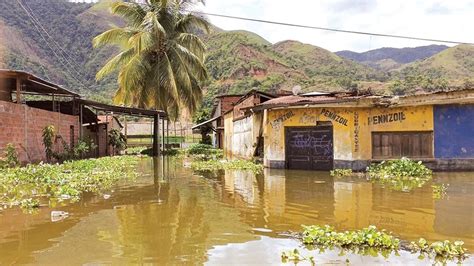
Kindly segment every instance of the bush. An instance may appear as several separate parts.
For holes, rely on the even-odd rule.
[[[194,144],[189,147],[188,152],[188,153],[192,155],[201,154],[205,154],[207,155],[211,153],[214,148],[212,145],[207,144],[203,144],[199,143],[201,144]]]

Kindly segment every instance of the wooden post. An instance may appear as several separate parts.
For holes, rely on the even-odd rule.
[[[159,122],[160,118],[158,113],[154,115],[154,119],[153,138],[153,156],[158,156],[160,155],[159,142]]]
[[[110,155],[109,152],[108,133],[109,129],[108,120],[108,114],[109,113],[105,112],[106,123],[105,124],[106,131],[105,132],[106,153],[106,156],[109,156]]]
[[[84,105],[80,104],[80,128],[78,129],[80,129],[79,133],[80,131],[80,139],[83,139],[84,135],[83,137],[83,106]]]
[[[162,151],[165,151],[165,132],[164,130],[165,126],[164,119],[162,119],[162,142],[161,140],[162,144]]]
[[[96,119],[95,123],[96,133],[96,147],[97,145],[96,152],[96,157],[99,158],[100,156],[100,150],[99,139],[100,141],[99,137],[99,133],[98,116],[98,111],[96,108]]]
[[[127,116],[125,116],[124,125],[124,129],[126,144],[128,147],[128,131],[127,120]]]
[[[17,76],[16,81],[16,98],[17,104],[21,104],[21,82],[20,77]]]
[[[170,125],[169,120],[167,120],[166,125],[166,143],[169,148],[169,123]]]

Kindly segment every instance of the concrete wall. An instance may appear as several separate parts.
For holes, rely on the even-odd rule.
[[[332,122],[334,129],[334,157],[337,168],[337,162],[354,161],[366,161],[372,159],[372,153],[371,136],[372,132],[395,131],[433,131],[433,117],[432,106],[419,106],[417,107],[389,108],[302,108],[271,110],[267,110],[267,119],[264,132],[265,141],[264,156],[264,163],[266,167],[283,166],[285,159],[285,143],[284,128],[291,126],[315,126],[318,121],[328,121]],[[381,116],[384,116],[381,121]]]
[[[233,114],[229,112],[224,118],[225,133],[224,140],[224,152],[226,155],[235,156],[242,158],[250,159],[253,157],[257,144],[257,139],[260,133],[263,123],[263,113],[256,114],[239,120],[233,121]]]
[[[247,117],[233,122],[232,150],[232,154],[239,157],[248,158],[252,158],[252,135],[253,121],[252,117]]]
[[[37,162],[46,160],[42,138],[42,131],[46,126],[51,125],[55,127],[57,134],[61,135],[68,144],[71,142],[70,133],[71,126],[74,126],[74,143],[77,143],[77,139],[79,134],[79,117],[29,107],[25,105],[8,102],[4,101],[0,101],[0,156],[3,156],[5,146],[9,143],[14,144],[22,162]]]
[[[223,147],[224,153],[227,157],[232,155],[232,151],[233,121],[233,114],[234,113],[230,112],[224,115],[224,143]]]
[[[436,158],[474,158],[474,105],[447,105],[443,106],[434,106],[434,126],[435,130],[434,134],[435,148],[435,154]]]

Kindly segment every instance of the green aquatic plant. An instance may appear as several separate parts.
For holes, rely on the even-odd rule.
[[[427,255],[429,257],[435,257],[438,261],[445,262],[448,260],[452,260],[457,259],[460,261],[464,260],[468,256],[466,255],[467,249],[463,248],[464,242],[462,241],[458,241],[450,242],[449,240],[441,241],[437,241],[430,244],[425,238],[421,238],[416,242],[410,242],[409,248],[412,253],[419,253],[423,255]]]
[[[310,226],[303,226],[304,230],[302,234],[302,240],[304,244],[311,245],[317,245],[325,247],[335,246],[344,247],[358,246],[359,247],[372,247],[391,250],[398,249],[400,242],[400,240],[383,230],[379,230],[374,226],[372,225],[366,228],[360,230],[350,231],[338,232],[332,227],[328,225],[322,226],[312,225]]]
[[[417,187],[421,187],[428,181],[432,179],[432,171],[423,165],[421,161],[417,162],[406,158],[396,160],[384,161],[378,164],[373,164],[367,168],[367,175],[368,179],[374,181],[387,185],[394,190],[408,192]]]
[[[310,256],[306,257],[301,255],[298,249],[295,248],[295,249],[287,251],[283,251],[281,255],[282,262],[285,263],[289,262],[290,261],[296,264],[302,261],[308,261],[312,264],[310,265],[315,265],[314,257],[312,256]]]
[[[186,150],[186,154],[196,160],[215,160],[223,158],[223,150],[221,149],[217,149],[210,145],[206,144],[193,144]]]
[[[340,255],[344,255],[345,250],[358,254],[376,256],[381,255],[387,258],[392,252],[396,253],[401,249],[407,250],[413,253],[420,253],[419,258],[423,259],[426,254],[429,258],[434,257],[436,261],[443,262],[456,259],[460,262],[466,258],[467,250],[463,247],[464,241],[457,241],[451,242],[447,240],[443,241],[437,241],[430,244],[425,239],[421,238],[416,242],[411,242],[410,245],[401,245],[401,240],[392,235],[392,233],[377,229],[374,225],[359,230],[347,231],[336,231],[333,226],[325,225],[323,226],[315,225],[303,226],[304,231],[296,236],[309,248],[316,247],[323,253],[327,248],[331,249],[336,246],[341,249]],[[284,255],[287,259],[297,262],[304,259],[298,252],[288,252]]]
[[[248,170],[252,171],[256,173],[261,173],[263,170],[263,165],[254,163],[255,162],[244,160],[212,160],[202,161],[198,160],[191,163],[191,168],[196,171],[206,171],[229,170]]]
[[[143,151],[148,149],[147,147],[143,146],[139,146],[137,147],[130,147],[126,148],[124,152],[126,153],[124,154],[131,155],[138,155],[142,154]]]
[[[434,184],[433,186],[432,184],[433,194],[433,199],[437,199],[436,200],[445,198],[447,194],[447,189],[449,186],[449,184]]]
[[[353,173],[352,169],[335,169],[330,171],[330,175],[333,177],[340,177],[351,176]]]
[[[413,179],[415,178],[426,179],[426,178],[431,179],[432,175],[432,171],[423,165],[421,161],[416,162],[405,157],[397,160],[384,161],[378,164],[373,164],[367,168],[367,172],[370,177],[376,179],[404,178]]]
[[[120,180],[130,178],[135,178],[137,174],[134,169],[134,165],[138,162],[138,157],[128,156],[118,156],[116,157],[106,157],[98,159],[90,159],[86,160],[70,161],[63,164],[47,164],[41,163],[37,165],[28,165],[24,167],[0,169],[0,206],[5,206],[9,207],[16,206],[27,207],[35,205],[36,201],[53,202],[68,200],[77,201],[86,192],[99,193],[109,189]]]

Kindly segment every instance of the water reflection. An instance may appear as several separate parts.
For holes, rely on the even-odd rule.
[[[351,178],[335,179],[324,173],[300,171],[266,170],[260,175],[239,171],[225,171],[218,173],[197,175],[183,165],[182,160],[155,158],[144,160],[137,169],[144,174],[135,182],[120,184],[111,194],[111,198],[107,200],[99,196],[87,196],[79,203],[53,209],[68,211],[72,215],[64,221],[52,223],[49,216],[51,209],[43,208],[38,215],[26,215],[16,210],[8,210],[0,215],[0,264],[34,263],[51,264],[117,263],[124,264],[148,263],[171,264],[184,263],[201,264],[212,258],[213,263],[228,262],[238,258],[229,255],[261,243],[263,250],[275,252],[266,256],[279,258],[279,249],[296,244],[286,239],[279,233],[291,230],[300,230],[302,224],[331,224],[340,229],[358,229],[373,224],[392,231],[401,238],[412,240],[422,236],[430,240],[463,239],[470,250],[474,250],[473,188],[472,173],[437,174],[434,181],[438,183],[450,183],[446,199],[433,200],[431,183],[407,193],[388,190],[377,184]],[[260,256],[250,255],[245,261],[263,262]],[[69,256],[72,250],[75,256]]]

